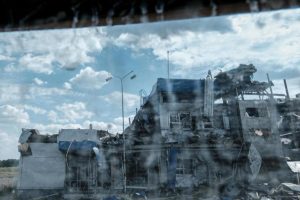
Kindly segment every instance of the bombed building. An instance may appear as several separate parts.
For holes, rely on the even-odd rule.
[[[111,194],[121,194],[141,191],[158,196],[173,195],[185,191],[192,193],[196,191],[204,191],[208,188],[223,197],[243,195],[243,191],[253,188],[258,188],[267,184],[270,189],[278,186],[283,183],[297,184],[297,177],[287,165],[298,160],[297,154],[300,143],[299,98],[290,98],[286,86],[286,94],[273,94],[271,81],[263,82],[256,81],[252,78],[257,69],[252,65],[241,65],[237,68],[226,72],[221,72],[214,77],[210,71],[204,79],[157,79],[149,96],[144,97],[141,106],[132,122],[121,135],[113,135],[105,131],[91,129],[63,129],[56,135],[47,136],[38,134],[38,130],[30,129],[24,129],[19,139],[20,163],[20,172],[18,184],[18,196],[22,198],[42,195],[59,195],[66,199],[72,199],[84,197],[99,198]]]

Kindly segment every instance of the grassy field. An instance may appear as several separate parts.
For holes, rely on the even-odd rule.
[[[2,167],[4,168],[0,168],[0,195],[5,193],[10,192],[15,188],[16,184],[16,180],[17,172],[18,168],[16,167]]]
[[[16,176],[17,174],[18,167],[3,167],[1,168],[0,166],[0,177],[3,178],[11,178]]]

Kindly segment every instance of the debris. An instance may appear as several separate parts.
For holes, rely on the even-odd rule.
[[[143,191],[141,192],[137,192],[132,195],[132,199],[135,200],[147,200],[147,197],[145,192]]]

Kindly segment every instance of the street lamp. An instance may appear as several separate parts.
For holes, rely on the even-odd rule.
[[[124,79],[128,77],[129,75],[133,73],[133,71],[131,71],[126,74],[122,76],[115,76],[106,78],[106,82],[110,81],[113,77],[118,78],[120,80],[121,86],[122,104],[122,118],[123,140],[123,187],[125,194],[126,192],[126,152],[125,137],[124,128],[125,130],[124,123],[124,96],[123,83]],[[129,78],[132,79],[136,78],[136,75],[134,74]]]

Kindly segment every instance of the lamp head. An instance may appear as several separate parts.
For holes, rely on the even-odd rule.
[[[105,79],[107,83],[109,81],[113,78],[113,77],[109,77]]]
[[[136,77],[135,73],[134,75],[129,78],[132,79],[136,78]]]

